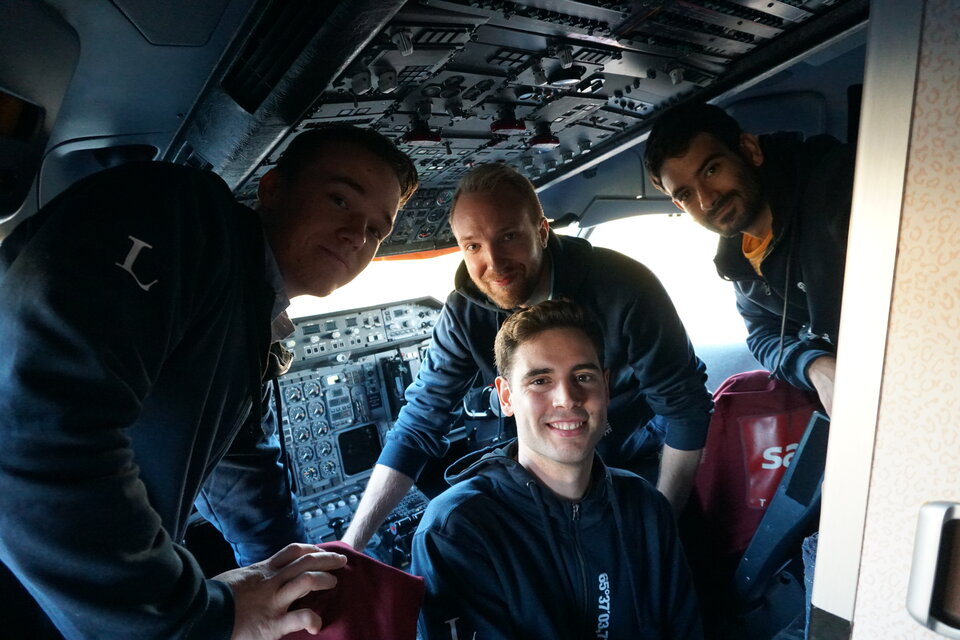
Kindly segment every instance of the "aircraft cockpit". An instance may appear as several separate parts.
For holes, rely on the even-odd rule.
[[[722,390],[731,378],[761,368],[748,346],[753,336],[745,303],[720,265],[716,233],[696,224],[643,158],[658,119],[673,108],[703,102],[721,107],[751,135],[782,135],[805,141],[825,134],[855,150],[869,113],[864,82],[870,71],[871,21],[879,3],[865,0],[365,0],[330,2],[270,0],[190,0],[85,2],[81,0],[5,0],[0,6],[0,244],[75,185],[98,172],[137,163],[165,162],[217,175],[237,202],[256,211],[285,150],[300,135],[341,125],[375,131],[410,159],[420,180],[365,272],[327,296],[283,299],[292,324],[278,342],[289,360],[264,401],[274,413],[285,478],[310,545],[340,541],[348,532],[421,368],[429,365],[430,351],[458,271],[471,278],[450,217],[461,179],[487,164],[506,166],[530,182],[544,213],[543,247],[559,238],[580,239],[643,264],[666,293],[700,362],[709,394]],[[721,519],[678,520],[702,597],[719,599],[705,607],[706,638],[780,640],[802,637],[813,583],[804,583],[803,539],[817,530],[830,419],[814,388],[798,414],[780,410],[772,439],[718,444],[725,456],[734,450],[738,479],[703,480],[693,492],[715,511],[735,511],[705,484],[730,482],[751,523],[747,528]],[[444,471],[466,455],[511,442],[518,430],[491,380],[479,373],[449,419],[444,455],[431,460],[360,551],[388,566],[409,572],[414,536],[431,503],[448,487]],[[233,547],[194,509],[183,542],[207,579],[237,567]],[[787,271],[781,315],[807,298],[806,276]],[[702,539],[715,536],[715,527],[727,527],[739,537],[735,556],[719,558]],[[817,638],[850,638],[850,620],[820,616]],[[131,235],[134,246],[124,270],[154,248]],[[836,341],[805,324],[804,331],[836,352]],[[753,471],[776,471],[776,481],[762,487]],[[721,474],[712,456],[699,469]],[[602,613],[593,636],[605,637]],[[748,279],[763,279],[757,261]],[[42,588],[30,592],[43,605]]]

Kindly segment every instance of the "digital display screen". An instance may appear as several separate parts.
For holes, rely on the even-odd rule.
[[[337,325],[335,320],[331,320],[333,321],[327,321],[325,324],[325,330],[327,331],[331,331],[337,329]]]
[[[348,317],[346,320],[346,325],[349,329],[351,327],[356,327],[358,323],[358,319],[355,317]]]
[[[379,457],[382,448],[376,424],[372,423],[340,433],[338,437],[338,442],[344,475],[351,476],[371,469]]]
[[[302,327],[302,334],[306,335],[318,333],[320,329],[319,325],[306,325]]]

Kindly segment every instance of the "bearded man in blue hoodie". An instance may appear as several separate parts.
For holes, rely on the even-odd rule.
[[[452,465],[446,477],[454,486],[431,502],[414,537],[412,572],[425,577],[426,593],[419,630],[425,640],[468,638],[515,638],[694,639],[703,637],[696,601],[669,504],[653,486],[630,472],[606,467],[594,449],[607,428],[608,372],[602,367],[603,339],[599,325],[579,306],[567,300],[551,300],[519,311],[506,321],[495,338],[495,358],[500,375],[495,381],[503,412],[516,418],[518,438],[503,448],[475,452]]]
[[[854,172],[855,148],[824,134],[801,140],[798,134],[784,132],[759,136],[743,131],[737,121],[716,105],[693,102],[676,106],[660,115],[647,140],[644,161],[652,182],[698,223],[721,236],[714,260],[719,276],[734,283],[737,308],[748,329],[747,345],[757,360],[777,377],[800,389],[816,391],[828,416],[832,410],[841,301]]]

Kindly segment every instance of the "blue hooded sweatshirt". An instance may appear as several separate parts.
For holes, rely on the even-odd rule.
[[[516,442],[503,448],[478,451],[463,458],[448,469],[447,478],[454,485],[431,502],[414,537],[412,572],[425,578],[426,594],[418,629],[425,640],[483,640],[507,638],[682,640],[703,638],[696,598],[668,503],[648,482],[630,472],[606,467],[596,456],[589,490],[579,503],[558,498],[515,460]]]

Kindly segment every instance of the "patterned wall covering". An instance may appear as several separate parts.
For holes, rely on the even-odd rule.
[[[919,505],[930,500],[960,501],[960,0],[926,0],[922,44],[895,277],[876,444],[853,629],[854,640],[942,638],[922,627],[909,616],[904,605]]]

